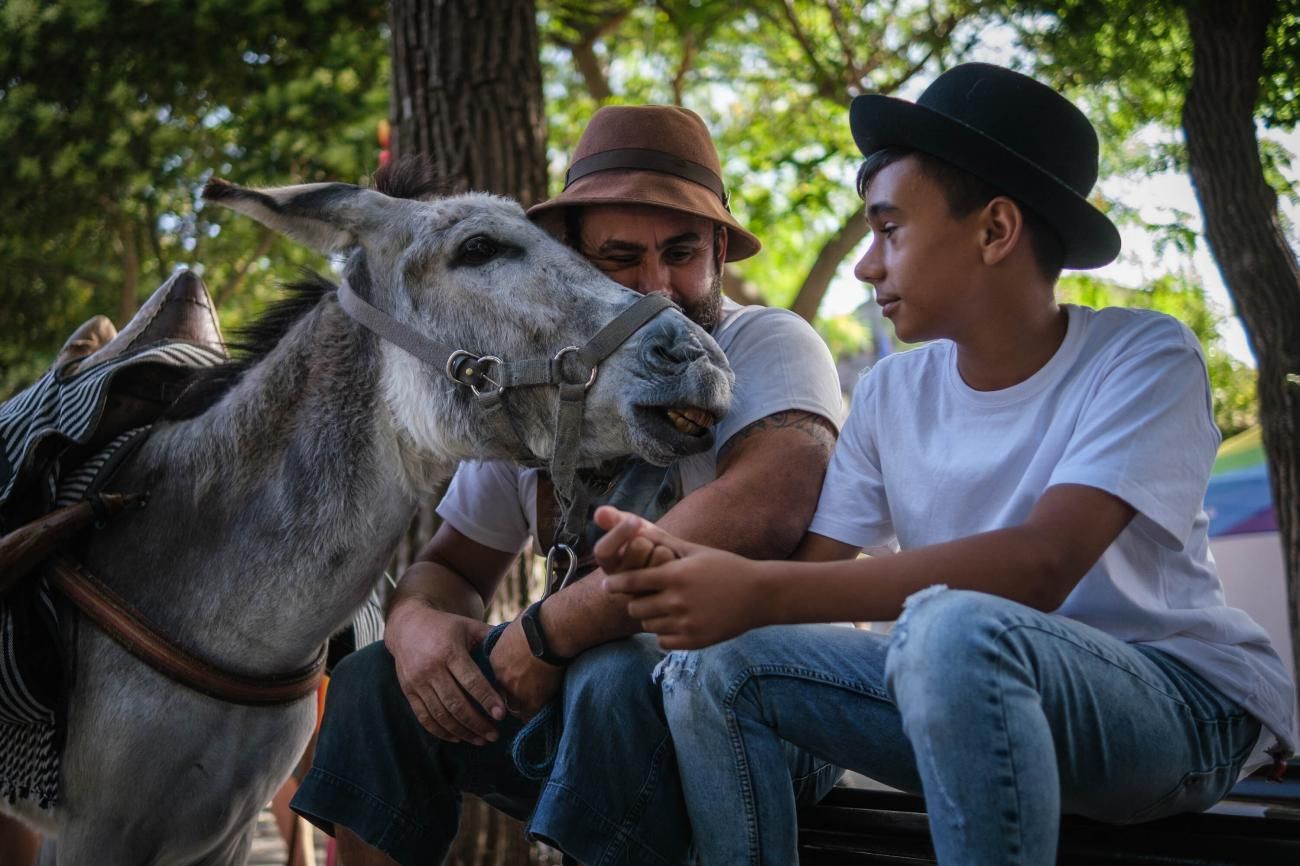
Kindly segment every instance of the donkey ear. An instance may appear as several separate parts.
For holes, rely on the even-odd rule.
[[[330,253],[349,249],[359,244],[368,227],[381,224],[383,212],[392,199],[380,193],[345,183],[318,183],[257,190],[245,188],[214,178],[205,185],[202,197],[249,216],[265,225],[321,252]]]

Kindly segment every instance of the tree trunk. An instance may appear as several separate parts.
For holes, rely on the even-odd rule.
[[[534,0],[390,0],[391,60],[391,157],[425,156],[451,192],[479,190],[515,197],[526,207],[547,197],[544,109]],[[461,830],[447,862],[467,866],[494,864],[536,864],[559,862],[550,852],[534,848],[524,838],[521,823],[496,812],[475,798],[466,798]],[[517,564],[494,599],[488,616],[495,621],[512,618],[531,596],[528,561]],[[398,552],[398,574],[429,539],[436,524],[435,499],[423,504]]]
[[[1204,218],[1206,236],[1257,360],[1261,425],[1287,569],[1288,606],[1295,670],[1300,671],[1300,267],[1280,225],[1275,194],[1266,181],[1259,156],[1254,117],[1268,26],[1277,8],[1273,0],[1245,0],[1226,4],[1205,0],[1189,3],[1187,12],[1193,46],[1193,75],[1182,115],[1192,177]]]
[[[392,72],[390,148],[393,158],[421,154],[432,160],[436,171],[455,191],[480,190],[513,196],[527,206],[546,197],[545,125],[535,7],[532,0],[391,0],[390,9]]]
[[[391,59],[390,152],[394,159],[421,155],[429,160],[450,191],[481,190],[514,197],[526,206],[546,197],[545,124],[535,5],[531,0],[390,0]],[[400,574],[436,529],[435,499],[423,504],[400,548],[395,566]]]

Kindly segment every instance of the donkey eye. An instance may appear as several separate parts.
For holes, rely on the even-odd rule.
[[[470,265],[481,265],[486,263],[497,256],[499,252],[499,247],[490,237],[479,235],[468,239],[461,245],[457,257],[458,263]]]

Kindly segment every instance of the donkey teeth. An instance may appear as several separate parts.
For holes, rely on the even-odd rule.
[[[684,410],[670,409],[666,410],[667,416],[676,429],[685,434],[693,436],[698,436],[706,432],[706,428],[713,424],[713,417],[703,410],[693,407]]]

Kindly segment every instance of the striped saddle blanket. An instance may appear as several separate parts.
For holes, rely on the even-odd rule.
[[[64,467],[59,457],[73,447],[86,445],[96,436],[114,379],[124,371],[146,364],[197,369],[225,362],[225,356],[207,347],[179,341],[154,345],[118,356],[63,379],[52,370],[31,386],[0,405],[0,534],[59,506],[75,503],[94,490],[97,479],[123,445],[145,432],[140,428],[117,436],[89,460],[73,467]],[[62,741],[64,659],[59,633],[59,606],[42,578],[27,579],[0,598],[0,798],[30,800],[46,808],[58,802],[59,757]]]

